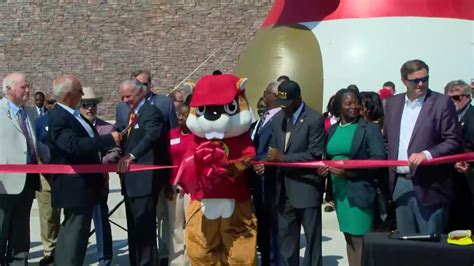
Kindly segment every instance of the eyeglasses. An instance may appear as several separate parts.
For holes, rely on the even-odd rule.
[[[414,85],[416,85],[420,83],[420,82],[424,84],[425,83],[429,81],[429,77],[428,75],[422,78],[416,79],[414,79],[409,80],[411,79],[407,80]]]
[[[81,106],[86,109],[91,108],[95,108],[97,107],[97,103],[93,102],[88,102],[90,103],[82,103]]]
[[[457,101],[463,100],[461,99],[464,97],[470,96],[468,95],[453,95],[451,96],[450,96],[452,100]]]

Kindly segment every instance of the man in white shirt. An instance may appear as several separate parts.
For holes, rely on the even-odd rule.
[[[450,98],[429,89],[429,66],[421,60],[412,60],[405,63],[401,68],[401,79],[407,89],[407,93],[400,93],[388,99],[385,111],[384,124],[384,135],[388,145],[388,159],[395,160],[405,160],[409,162],[409,166],[401,166],[390,169],[390,185],[396,208],[397,229],[402,233],[410,234],[415,233],[429,234],[434,233],[443,233],[447,223],[452,195],[452,182],[451,177],[452,171],[448,165],[419,166],[423,162],[438,157],[452,154],[457,152],[460,144],[460,130],[456,112],[454,105]]]

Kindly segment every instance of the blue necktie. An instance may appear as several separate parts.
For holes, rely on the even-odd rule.
[[[29,163],[37,163],[35,151],[33,141],[30,134],[28,130],[28,126],[27,116],[23,108],[20,108],[17,114],[20,127],[25,138],[27,143],[27,154],[28,152],[27,161]]]

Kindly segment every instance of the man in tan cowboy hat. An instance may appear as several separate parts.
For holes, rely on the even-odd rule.
[[[93,218],[97,243],[97,249],[99,265],[111,265],[112,259],[112,238],[110,224],[108,218],[108,212],[109,212],[107,204],[108,192],[108,181],[107,184],[104,188],[103,195],[101,202],[93,208]],[[97,110],[98,104],[102,101],[102,97],[97,95],[93,88],[89,87],[83,87],[84,94],[81,100],[79,110],[82,116],[86,118],[94,127],[97,131],[99,135],[103,135],[110,134],[114,129],[113,125],[101,119],[97,118]],[[120,148],[117,147],[110,150],[102,157],[102,163],[116,163],[120,157]],[[105,174],[104,178],[108,179],[108,174]]]

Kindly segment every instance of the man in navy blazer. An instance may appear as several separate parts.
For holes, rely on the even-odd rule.
[[[420,166],[422,162],[438,157],[452,154],[458,151],[460,143],[460,129],[454,105],[450,98],[429,89],[429,66],[421,60],[412,60],[405,63],[401,68],[401,79],[407,89],[407,93],[402,93],[392,97],[387,101],[383,131],[388,147],[388,160],[408,160],[409,166],[401,166],[390,169],[390,185],[396,208],[397,229],[402,233],[421,233],[426,234],[443,232],[447,223],[450,203],[452,198],[452,187],[451,172],[452,166],[446,165]]]
[[[54,108],[48,112],[48,143],[51,157],[50,164],[101,164],[100,154],[109,148],[120,144],[121,136],[117,131],[107,135],[99,136],[93,125],[75,109],[78,105],[83,94],[81,82],[75,76],[60,76],[53,82],[53,92],[59,101]],[[60,227],[56,249],[57,254],[54,258],[54,265],[83,265],[84,258],[86,252],[93,209],[95,205],[99,203],[104,185],[103,173],[91,173],[85,174],[80,173],[76,174],[56,174],[52,175],[51,187],[52,191],[52,208],[62,208],[64,212],[64,220]]]

